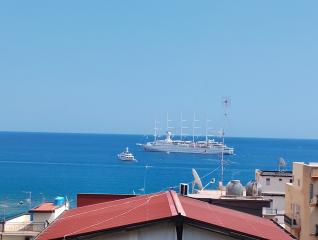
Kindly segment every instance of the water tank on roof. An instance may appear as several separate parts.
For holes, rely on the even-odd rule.
[[[262,186],[254,180],[252,180],[248,182],[246,186],[246,196],[261,196],[262,190]]]
[[[244,188],[240,182],[240,180],[232,180],[227,184],[226,189],[226,195],[231,196],[243,196],[243,190]]]
[[[65,199],[66,198],[62,197],[59,196],[55,198],[54,201],[54,205],[56,206],[60,206],[64,204],[65,203]]]

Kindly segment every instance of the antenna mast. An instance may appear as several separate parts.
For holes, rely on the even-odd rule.
[[[228,115],[228,108],[230,104],[230,99],[231,98],[227,97],[223,99],[222,103],[224,111],[224,121],[222,131],[222,144],[221,161],[221,182],[223,185],[224,177],[224,137],[225,133],[224,129],[225,127],[225,123],[227,119]]]

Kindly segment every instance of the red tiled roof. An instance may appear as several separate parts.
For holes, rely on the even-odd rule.
[[[126,198],[134,197],[137,195],[121,194],[77,194],[77,207],[81,207],[94,204],[106,202],[123,199]]]
[[[110,229],[122,226],[148,221],[152,221],[157,219],[161,219],[173,216],[172,213],[170,204],[173,202],[168,199],[172,197],[170,195],[164,192],[156,194],[139,196],[132,198],[128,198],[120,200],[81,207],[67,211],[60,217],[38,237],[38,240],[60,238],[66,236],[77,235],[106,229]]]
[[[47,202],[45,203],[44,203],[30,210],[30,212],[54,212],[56,208],[57,208],[59,207],[53,204],[55,203]]]
[[[260,238],[271,239],[290,240],[292,238],[272,222],[266,219],[224,208],[207,203],[181,196],[178,196],[175,192],[171,191],[154,194],[138,196],[114,201],[81,207],[67,211],[37,237],[38,240],[56,239],[102,231],[113,230],[117,228],[122,228],[126,226],[136,226],[145,223],[168,219],[178,216],[183,217],[187,221],[192,221],[201,222],[207,225],[238,232]]]
[[[260,237],[266,239],[273,239],[288,240],[292,238],[277,226],[271,221],[267,219],[249,214],[240,212],[226,208],[221,207],[211,204],[203,202],[190,198],[179,196],[179,199],[186,213],[187,218],[195,220],[212,225],[217,226],[254,236]]]

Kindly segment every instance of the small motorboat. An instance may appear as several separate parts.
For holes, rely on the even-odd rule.
[[[126,150],[117,155],[118,159],[125,161],[136,161],[136,160],[133,155],[134,154],[130,153],[128,147],[126,147]]]

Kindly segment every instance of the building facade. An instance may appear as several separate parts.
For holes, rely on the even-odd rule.
[[[271,200],[270,206],[263,208],[263,216],[266,218],[272,219],[284,227],[284,222],[285,200],[285,183],[292,183],[292,171],[268,171],[256,169],[255,173],[255,177],[257,184],[261,187],[262,193],[261,195],[265,198],[263,199]]]
[[[293,162],[293,183],[287,183],[285,187],[286,196],[285,197],[285,228],[295,236],[302,240],[313,240],[318,238],[318,163],[312,163],[306,164],[302,162]]]

